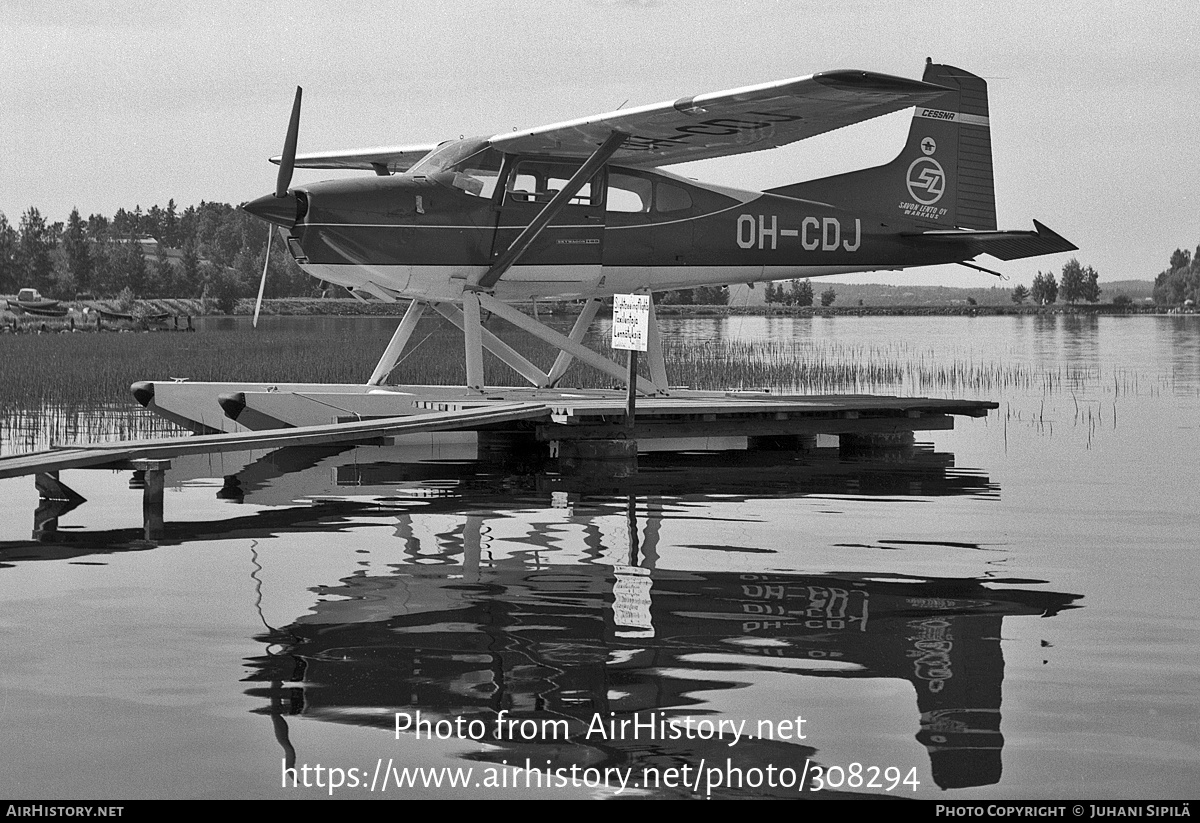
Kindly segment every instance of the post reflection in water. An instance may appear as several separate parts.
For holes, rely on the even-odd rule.
[[[953,469],[953,455],[924,451],[855,460],[809,451],[803,458],[734,453],[676,456],[666,465],[646,459],[629,495],[545,474],[518,475],[473,464],[396,463],[327,451],[272,454],[228,478],[221,494],[249,501],[282,493],[306,462],[358,497],[376,492],[377,514],[394,519],[400,560],[319,587],[311,611],[257,637],[268,651],[251,661],[250,694],[263,699],[287,759],[296,759],[286,720],[289,716],[394,729],[397,711],[432,722],[474,723],[479,749],[467,757],[494,763],[530,762],[547,771],[574,766],[664,769],[731,758],[742,769],[820,760],[820,739],[765,739],[751,718],[736,749],[725,736],[671,735],[664,722],[716,716],[705,704],[721,692],[752,687],[763,675],[833,678],[891,678],[909,681],[916,694],[914,734],[929,754],[933,779],[942,789],[997,784],[1001,776],[1002,621],[1005,616],[1054,616],[1079,596],[1017,587],[1037,580],[920,578],[854,573],[799,574],[758,565],[754,571],[727,570],[721,558],[775,553],[755,546],[691,546],[715,553],[711,570],[677,569],[662,561],[661,528],[681,506],[672,489],[731,496],[870,495],[994,495],[998,489],[978,473]],[[516,539],[501,521],[547,494],[566,519],[528,518]],[[596,723],[657,722],[659,733],[599,735]]]

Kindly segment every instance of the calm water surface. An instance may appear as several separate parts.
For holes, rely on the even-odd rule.
[[[897,795],[926,798],[1190,798],[1200,783],[1200,602],[1195,548],[1200,465],[1200,322],[1195,317],[841,318],[804,320],[753,318],[667,322],[668,333],[701,346],[714,339],[795,342],[798,348],[924,364],[961,364],[961,377],[936,381],[918,367],[900,382],[861,390],[997,399],[999,411],[925,436],[912,453],[846,456],[824,445],[809,453],[644,456],[638,480],[620,489],[476,460],[470,443],[253,453],[178,460],[168,475],[166,540],[140,541],[140,499],[127,473],[65,472],[62,478],[89,501],[59,518],[56,537],[30,540],[39,500],[31,478],[0,481],[0,623],[6,655],[0,674],[0,791],[24,797],[324,797],[333,772],[334,797],[593,797],[636,796]],[[419,767],[442,788],[396,788],[396,775]],[[306,767],[311,788],[282,788],[284,769]],[[807,790],[819,768],[834,787],[813,793],[793,785],[808,767]]]

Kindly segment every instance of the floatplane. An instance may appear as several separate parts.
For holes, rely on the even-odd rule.
[[[860,70],[838,70],[647,105],[520,131],[420,145],[297,154],[302,90],[297,88],[273,192],[242,207],[270,224],[302,269],[319,280],[343,286],[360,299],[411,302],[365,385],[138,382],[132,390],[141,403],[197,432],[300,426],[414,412],[414,400],[483,400],[499,394],[484,384],[483,351],[490,352],[528,383],[525,392],[559,393],[568,367],[576,359],[625,381],[624,366],[582,343],[605,298],[620,295],[954,263],[996,275],[973,261],[982,253],[1006,261],[1073,250],[1076,246],[1035,220],[1032,230],[997,230],[986,82],[961,69],[928,61],[921,81]],[[664,166],[781,146],[907,108],[915,109],[907,139],[897,158],[884,165],[757,192],[703,183],[669,172]],[[419,387],[386,384],[426,312],[442,316],[463,331],[466,386]],[[547,370],[535,364],[479,322],[484,311],[553,345],[558,355]],[[651,304],[647,352],[649,376],[636,379],[639,394],[659,398],[672,394]],[[535,300],[578,300],[582,308],[566,335],[511,306]],[[374,175],[292,186],[293,169],[361,169]]]

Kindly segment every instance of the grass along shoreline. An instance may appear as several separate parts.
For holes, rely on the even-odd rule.
[[[798,307],[747,305],[664,305],[655,307],[659,317],[778,316],[782,317],[893,316],[1006,316],[1029,315],[1120,315],[1131,314],[1192,313],[1196,310],[1140,304],[1116,306],[1112,303],[1078,304],[1055,304],[1045,306],[1023,305],[917,305]],[[62,317],[45,317],[14,312],[9,308],[0,309],[0,332],[27,332],[157,330],[185,329],[187,317],[223,316],[211,299],[139,299],[128,303],[115,300],[62,301],[69,313]],[[276,298],[264,300],[262,311],[263,316],[401,317],[409,302],[386,303],[334,298]],[[567,302],[539,302],[535,310],[539,316],[572,316],[579,310],[575,304]],[[104,319],[97,325],[97,310],[127,314],[139,318],[169,315],[165,322],[147,323],[139,319],[132,321]],[[251,316],[254,311],[254,299],[240,299],[232,316]],[[526,303],[517,307],[531,316],[535,313],[534,304]]]

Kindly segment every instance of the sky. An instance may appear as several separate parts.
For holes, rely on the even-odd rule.
[[[246,201],[273,190],[276,168],[265,159],[280,152],[295,85],[305,88],[299,152],[438,141],[463,135],[488,135],[638,105],[845,67],[920,78],[926,57],[966,69],[988,80],[999,227],[1028,230],[1036,218],[1080,247],[1078,252],[1004,263],[984,256],[979,262],[1008,276],[1005,287],[1030,282],[1039,269],[1058,271],[1071,255],[1100,272],[1100,280],[1153,279],[1176,249],[1200,245],[1200,28],[1192,4],[1162,0],[1143,2],[855,2],[664,0],[460,0],[450,3],[205,0],[199,3],[0,0],[0,209],[13,224],[32,205],[50,220],[65,220],[72,208],[109,215],[121,207]],[[672,170],[709,182],[758,190],[889,161],[900,151],[912,116],[907,111],[779,149],[679,166]],[[996,279],[958,266],[856,277],[897,284],[988,286]],[[312,182],[338,173],[296,170],[295,183]]]

